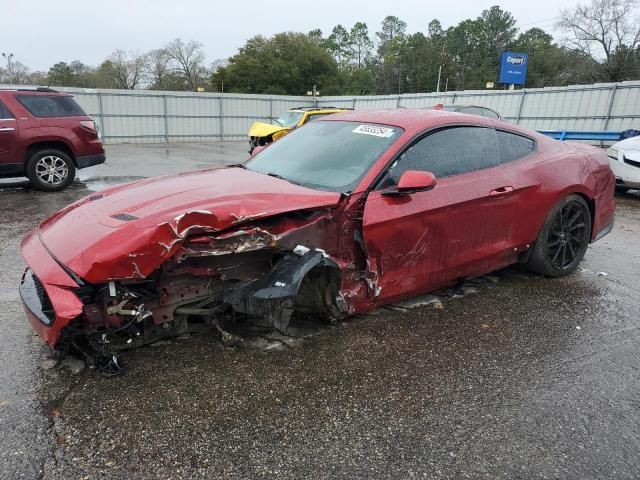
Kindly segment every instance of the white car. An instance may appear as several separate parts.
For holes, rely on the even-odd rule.
[[[606,151],[610,159],[610,166],[616,178],[616,190],[620,192],[625,192],[631,189],[640,189],[640,136],[623,140],[613,145]]]

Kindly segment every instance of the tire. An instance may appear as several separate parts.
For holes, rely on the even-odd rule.
[[[76,169],[72,160],[68,154],[62,151],[55,149],[46,149],[35,152],[28,160],[26,168],[26,173],[33,187],[39,190],[48,191],[57,191],[62,190],[71,184],[75,177]]]
[[[549,213],[536,241],[526,265],[532,271],[550,277],[559,277],[571,274],[577,268],[585,253],[589,244],[591,235],[591,213],[585,200],[580,195],[569,195],[556,205]]]
[[[618,193],[627,193],[630,189],[629,187],[621,186],[616,185],[615,190]]]

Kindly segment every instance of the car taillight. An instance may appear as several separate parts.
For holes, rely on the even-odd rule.
[[[92,120],[88,120],[86,121],[80,121],[80,124],[82,128],[94,134],[100,139],[100,135],[98,126],[96,122]]]
[[[90,120],[91,121],[81,121],[80,124],[83,128],[96,132],[97,132],[97,130],[96,125],[94,121]]]

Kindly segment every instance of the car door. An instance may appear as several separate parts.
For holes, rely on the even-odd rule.
[[[554,203],[553,196],[545,195],[542,181],[544,177],[540,173],[548,168],[550,158],[537,150],[536,143],[533,139],[519,133],[502,130],[497,130],[497,137],[500,150],[504,174],[513,188],[512,197],[517,207],[511,211],[511,218],[505,218],[505,222],[512,226],[508,237],[511,247],[520,249],[527,248],[530,243],[535,240],[548,212]],[[559,174],[566,169],[566,165],[561,157],[554,162]]]
[[[0,174],[9,169],[7,165],[19,162],[14,158],[16,154],[17,137],[18,131],[17,126],[17,122],[14,116],[8,109],[2,101],[0,101]]]
[[[442,129],[426,135],[404,151],[390,167],[387,173],[367,198],[363,216],[363,234],[369,265],[369,285],[374,284],[378,301],[382,302],[431,290],[465,277],[478,275],[506,265],[512,261],[513,254],[507,251],[507,226],[503,221],[514,207],[511,190],[501,169],[495,130],[491,128],[463,126]],[[433,190],[399,195],[389,195],[389,188],[397,183],[402,173],[409,170],[431,171],[437,177],[437,184]]]

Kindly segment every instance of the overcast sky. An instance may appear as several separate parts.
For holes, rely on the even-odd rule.
[[[54,62],[79,60],[95,66],[116,49],[143,52],[156,48],[177,37],[204,43],[208,63],[234,54],[247,38],[259,33],[269,35],[283,31],[307,31],[319,27],[326,35],[338,22],[349,28],[357,21],[366,21],[371,33],[377,31],[383,18],[388,15],[395,15],[408,23],[408,32],[425,31],[430,20],[438,18],[445,28],[465,19],[478,17],[482,10],[496,4],[496,0],[442,0],[436,1],[412,0],[319,0],[315,2],[295,0],[272,2],[255,0],[217,1],[192,0],[0,0],[0,10],[3,19],[0,29],[0,52],[14,53],[16,59],[34,70],[47,70]],[[578,0],[504,0],[498,4],[514,15],[521,30],[536,26],[551,31],[559,9],[575,5]]]

